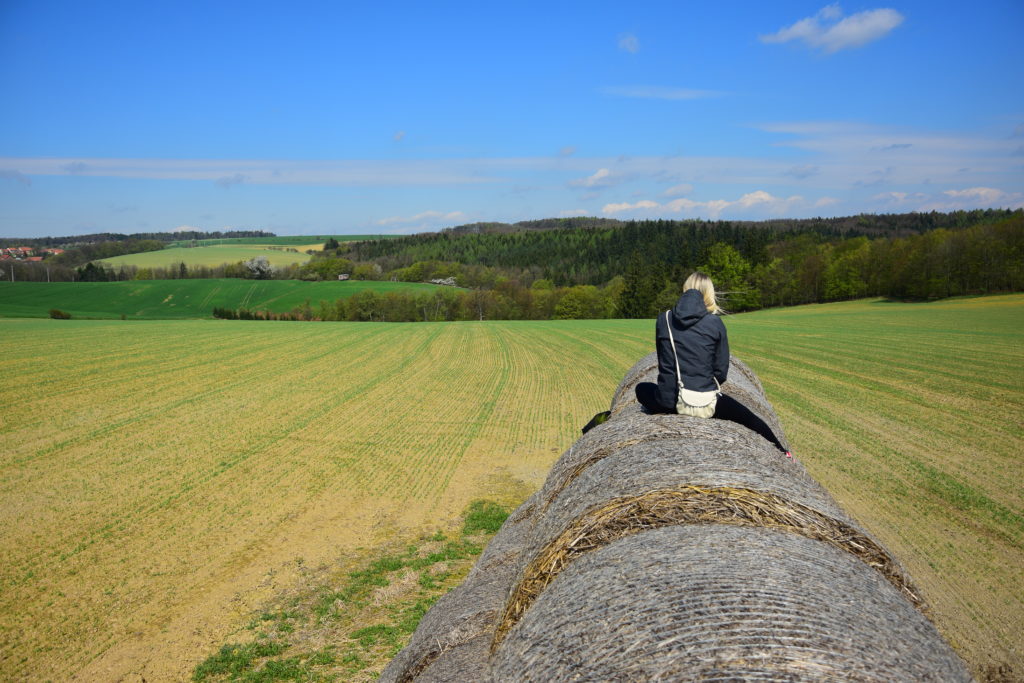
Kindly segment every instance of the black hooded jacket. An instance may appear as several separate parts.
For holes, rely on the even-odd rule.
[[[690,289],[683,293],[676,303],[670,315],[674,340],[684,386],[695,391],[710,391],[716,389],[715,379],[723,385],[727,378],[730,357],[726,329],[719,317],[708,312],[701,294],[698,290]],[[656,320],[656,344],[659,370],[657,384],[659,402],[667,407],[676,405],[677,395],[676,368],[667,326],[666,316],[663,311]]]

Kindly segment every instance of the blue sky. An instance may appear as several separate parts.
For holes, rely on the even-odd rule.
[[[808,2],[463,3],[225,2],[50,2],[46,0],[0,0],[0,236],[27,236],[203,229],[267,229],[279,234],[417,232],[470,222],[585,215],[621,218],[753,219],[1024,206],[1024,4],[1020,0],[838,3]]]

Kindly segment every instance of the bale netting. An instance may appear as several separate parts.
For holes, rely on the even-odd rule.
[[[496,652],[489,673],[493,680],[665,680],[764,680],[961,681],[970,679],[959,660],[938,637],[930,623],[892,585],[849,553],[805,537],[771,529],[702,525],[665,527],[624,538],[578,558],[544,591]]]
[[[613,395],[610,419],[579,438],[553,466],[543,487],[511,515],[463,582],[428,611],[412,639],[383,672],[381,681],[549,680],[971,680],[964,667],[927,618],[920,594],[894,558],[846,513],[796,460],[788,459],[762,437],[738,424],[721,420],[649,414],[635,401],[635,385],[657,378],[654,354],[641,359],[626,375]],[[734,357],[723,390],[759,415],[786,444],[780,423],[754,372]]]

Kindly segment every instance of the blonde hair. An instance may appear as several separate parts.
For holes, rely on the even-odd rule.
[[[724,313],[723,309],[719,306],[716,295],[713,283],[709,276],[701,272],[697,271],[691,274],[685,281],[683,287],[683,292],[694,289],[701,293],[708,312],[715,314],[720,314]]]

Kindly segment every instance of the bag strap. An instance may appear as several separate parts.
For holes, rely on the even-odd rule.
[[[677,385],[681,388],[685,388],[684,384],[681,378],[679,361],[676,353],[676,349],[672,332],[672,328],[670,316],[671,314],[671,310],[665,311],[666,323],[675,361],[675,365],[677,378]],[[716,377],[712,377],[717,387],[717,392],[721,394],[721,386]]]
[[[679,363],[671,327],[672,327],[670,317],[671,311],[667,310],[665,313],[666,323],[675,361],[675,367],[677,378],[677,385],[682,388],[684,387],[681,376]]]

